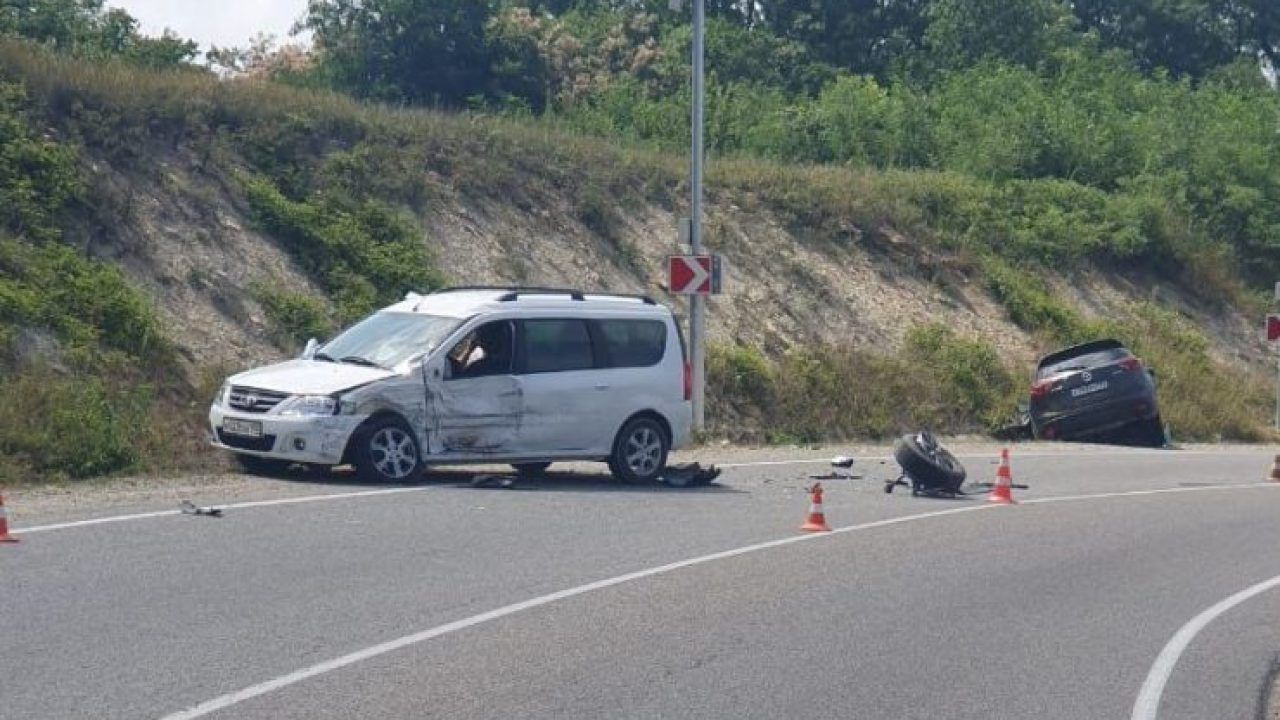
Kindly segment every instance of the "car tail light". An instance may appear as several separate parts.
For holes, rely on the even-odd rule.
[[[1119,366],[1124,370],[1130,372],[1135,372],[1143,369],[1143,363],[1139,358],[1133,357],[1127,357],[1119,362]]]
[[[690,362],[686,361],[683,367],[683,397],[686,402],[692,400],[693,388],[692,366]]]
[[[1049,394],[1053,382],[1049,380],[1042,380],[1034,383],[1030,389],[1031,398],[1041,398]]]

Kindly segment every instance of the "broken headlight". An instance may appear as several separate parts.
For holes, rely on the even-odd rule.
[[[327,416],[337,414],[338,402],[335,397],[320,395],[304,395],[296,396],[285,403],[280,408],[279,415],[296,417],[309,416]]]

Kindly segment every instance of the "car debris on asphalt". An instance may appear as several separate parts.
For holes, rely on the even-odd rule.
[[[833,469],[831,472],[823,474],[812,474],[807,477],[813,480],[854,480],[863,479],[863,475],[850,472],[841,473],[840,470],[851,470],[855,462],[854,458],[842,455],[832,459],[830,463]]]
[[[198,506],[187,500],[183,500],[180,504],[180,510],[182,514],[187,514],[199,516],[218,517],[222,517],[223,513],[223,509],[211,506],[207,507]]]
[[[721,469],[713,465],[704,468],[697,462],[667,466],[662,472],[659,479],[667,485],[678,488],[709,485],[723,473]]]
[[[518,476],[509,474],[483,474],[473,477],[469,484],[469,487],[481,489],[532,490],[536,488],[530,486],[518,484]]]

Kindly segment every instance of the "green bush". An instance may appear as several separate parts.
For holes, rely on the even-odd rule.
[[[904,358],[918,362],[928,370],[940,396],[944,418],[940,424],[953,427],[976,426],[986,429],[995,429],[1010,418],[1021,389],[1013,374],[993,347],[982,341],[959,337],[950,329],[940,324],[915,327],[908,332],[903,352]]]
[[[771,367],[765,357],[753,349],[741,346],[712,343],[707,348],[706,372],[708,384],[708,395],[714,405],[723,401],[745,408],[753,408],[758,412],[772,404],[774,380]]]
[[[258,283],[251,288],[252,295],[263,307],[277,334],[279,344],[289,350],[296,350],[295,346],[313,338],[322,339],[330,337],[334,331],[334,325],[329,318],[327,310],[322,302],[308,295],[280,289],[264,283]]]
[[[300,202],[288,199],[266,178],[249,176],[241,181],[257,222],[281,242],[299,263],[331,296],[338,307],[340,323],[350,322],[377,307],[399,299],[408,291],[427,292],[443,285],[442,277],[434,268],[423,240],[407,220],[387,206],[375,200],[354,201],[332,193],[317,193]]]
[[[50,240],[59,237],[59,213],[69,201],[80,194],[81,186],[75,166],[76,155],[74,151],[51,140],[38,137],[26,112],[27,96],[22,86],[0,81],[0,230],[37,240]]]
[[[1017,383],[994,349],[980,341],[965,339],[940,326],[923,326],[910,331],[905,347],[896,353],[877,353],[858,348],[830,345],[796,348],[772,362],[750,348],[712,345],[708,357],[708,392],[716,407],[733,409],[729,416],[711,419],[714,429],[736,435],[756,435],[775,442],[810,442],[854,438],[887,438],[922,426],[945,432],[983,432],[998,426],[1011,415],[1016,403]]]
[[[164,368],[172,359],[172,346],[163,338],[158,320],[147,299],[129,283],[115,267],[87,259],[70,248],[56,243],[33,244],[0,236],[0,324],[16,327],[43,327],[54,331],[72,353],[88,364],[94,363],[100,348],[120,352],[150,368]]]
[[[0,383],[6,388],[8,400],[0,405],[0,462],[19,462],[43,475],[82,478],[112,473],[137,467],[141,459],[138,441],[151,432],[149,411],[152,399],[151,390],[145,386],[119,382],[84,374],[63,375],[46,370],[31,370],[18,373],[0,372]]]

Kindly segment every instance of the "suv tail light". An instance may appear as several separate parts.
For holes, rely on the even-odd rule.
[[[1049,380],[1041,380],[1034,383],[1030,389],[1030,394],[1032,398],[1041,398],[1049,394],[1051,388],[1053,383]]]
[[[1135,372],[1143,369],[1144,366],[1141,360],[1135,357],[1127,357],[1118,363],[1123,370],[1130,372]]]
[[[692,366],[690,362],[685,361],[683,368],[683,400],[688,401],[692,400],[693,388]]]

